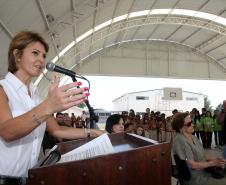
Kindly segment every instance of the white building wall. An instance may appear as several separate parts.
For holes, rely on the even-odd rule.
[[[145,112],[146,108],[154,109],[156,105],[155,104],[155,99],[160,90],[155,90],[157,91],[152,91],[140,92],[129,94],[129,99],[128,97],[129,103],[129,108],[131,108],[135,110],[135,112]],[[136,98],[137,96],[141,96],[149,98],[146,100],[137,100]]]
[[[148,91],[138,92],[127,94],[113,101],[113,106],[115,111],[127,111],[130,109],[134,109],[136,113],[137,112],[145,112],[145,108],[149,108],[154,111],[159,111],[166,114],[168,116],[172,114],[172,110],[177,109],[183,112],[192,110],[192,108],[197,108],[200,112],[204,105],[204,95],[202,94],[198,94],[190,92],[183,91],[182,94],[182,100],[164,100],[163,89],[159,89],[159,90]],[[143,100],[137,100],[137,97],[142,97],[145,99]]]
[[[126,111],[130,109],[129,103],[131,100],[130,101],[128,100],[129,96],[130,95],[126,94],[122,96],[114,101],[114,108],[112,108],[116,111]]]

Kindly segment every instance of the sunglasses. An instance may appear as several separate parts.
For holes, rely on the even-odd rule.
[[[183,125],[189,127],[194,123],[191,121],[185,124]]]

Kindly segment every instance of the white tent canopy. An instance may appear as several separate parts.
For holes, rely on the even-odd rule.
[[[106,75],[129,76],[148,76],[152,77],[210,79],[215,79],[226,80],[226,43],[226,3],[222,0],[120,0],[18,0],[0,0],[0,37],[1,41],[0,45],[1,63],[0,74],[1,78],[7,71],[7,50],[12,37],[21,30],[31,30],[42,33],[50,45],[50,51],[48,54],[47,61],[51,61],[61,66],[74,70],[79,73],[85,75]],[[45,93],[47,80],[44,78],[39,78],[37,82],[42,93]]]

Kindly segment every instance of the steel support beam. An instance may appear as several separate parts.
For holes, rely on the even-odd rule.
[[[42,0],[36,0],[38,6],[42,16],[44,22],[46,26],[46,28],[50,34],[51,39],[53,43],[54,49],[57,56],[59,57],[59,50],[57,46],[57,44],[55,40],[54,35],[51,30],[50,27],[49,23],[47,19],[46,13],[42,2],[40,1]]]
[[[225,36],[218,34],[215,35],[215,36],[207,40],[199,45],[195,47],[196,49],[200,50],[216,42]]]
[[[0,18],[0,25],[8,36],[11,38],[13,38],[13,34],[5,24]]]

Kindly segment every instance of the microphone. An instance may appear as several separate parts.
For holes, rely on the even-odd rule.
[[[49,71],[53,71],[64,74],[71,77],[74,77],[76,74],[74,71],[63,68],[54,64],[55,63],[49,62],[46,64],[46,69]]]

